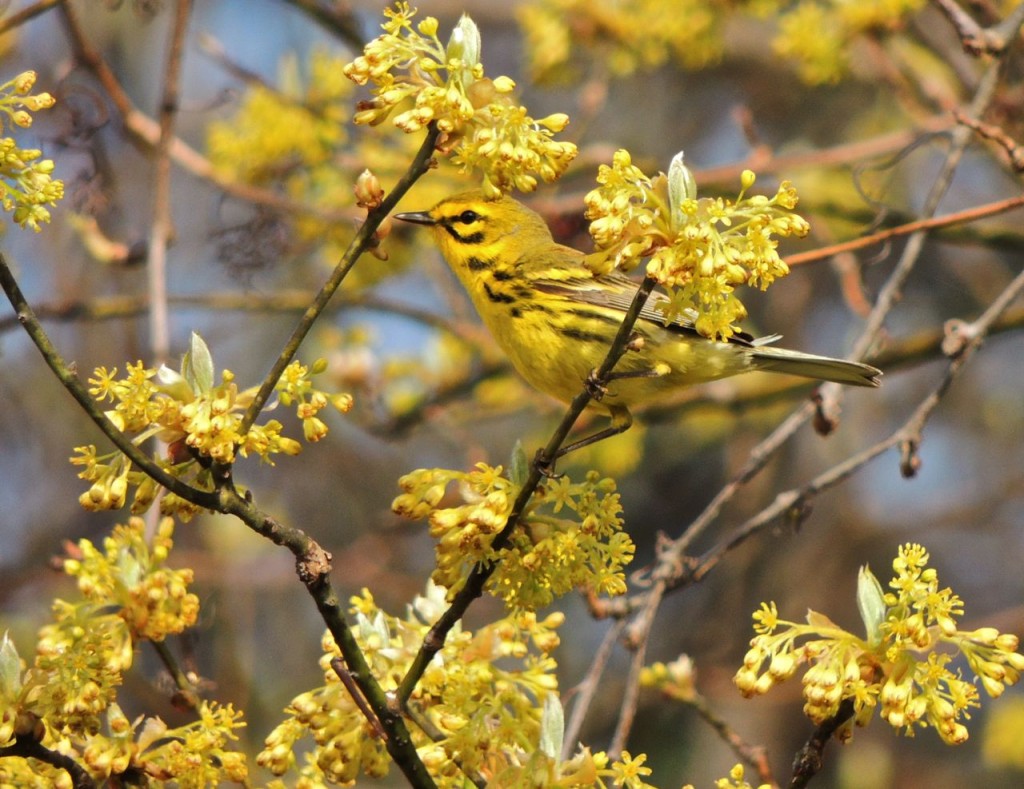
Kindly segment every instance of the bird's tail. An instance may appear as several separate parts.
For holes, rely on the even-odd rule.
[[[755,369],[775,372],[857,386],[876,387],[880,385],[878,378],[882,373],[879,369],[861,363],[814,355],[786,349],[759,346],[752,349],[751,356]]]

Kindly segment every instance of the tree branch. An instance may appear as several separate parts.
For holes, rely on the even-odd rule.
[[[477,565],[470,573],[464,585],[456,595],[448,608],[431,628],[398,689],[397,694],[400,703],[404,705],[412,694],[419,679],[434,656],[443,646],[449,631],[462,617],[472,601],[481,596],[486,583],[496,569],[495,563]],[[529,473],[512,506],[504,528],[492,541],[491,550],[496,553],[508,543],[538,485],[547,473],[576,421],[594,397],[585,386],[571,403],[566,413],[545,447],[537,453],[530,466]],[[598,383],[606,380],[626,350],[632,330],[642,308],[655,285],[654,279],[646,277],[640,285],[603,362],[594,375]]]
[[[803,789],[820,770],[823,765],[823,755],[825,747],[832,736],[854,713],[854,704],[852,699],[846,699],[840,705],[838,710],[834,716],[820,724],[794,759],[792,780],[790,784],[790,789]]]
[[[9,757],[19,757],[37,760],[66,771],[71,778],[74,789],[95,789],[96,784],[83,766],[69,756],[46,747],[36,739],[27,736],[18,738],[12,745],[0,747],[0,758]]]
[[[298,350],[299,346],[355,263],[369,246],[377,229],[409,189],[430,167],[439,132],[435,124],[431,122],[425,138],[412,163],[390,193],[386,195],[380,205],[369,211],[365,220],[359,228],[342,258],[303,315],[257,392],[243,417],[239,431],[243,435],[252,424],[271,396],[280,377]]]

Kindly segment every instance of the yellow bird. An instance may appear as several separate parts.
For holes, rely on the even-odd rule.
[[[428,211],[396,214],[394,218],[430,227],[446,261],[466,289],[480,317],[523,378],[535,388],[567,403],[579,393],[591,372],[602,364],[639,285],[621,274],[596,276],[584,265],[584,253],[556,243],[542,217],[513,198],[487,199],[477,190],[446,198]],[[674,389],[752,371],[763,370],[859,386],[878,387],[879,370],[868,365],[769,346],[777,337],[755,339],[745,334],[736,334],[723,343],[701,336],[687,317],[666,324],[654,305],[667,297],[653,292],[633,328],[643,344],[622,356],[602,398],[591,403],[611,415],[612,427],[565,448],[570,451],[627,429],[632,422],[630,408]]]

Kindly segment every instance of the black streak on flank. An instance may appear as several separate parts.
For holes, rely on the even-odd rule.
[[[603,344],[608,342],[607,335],[595,332],[572,328],[564,328],[559,331],[566,338],[582,342]]]
[[[485,282],[483,286],[488,297],[492,302],[509,304],[517,301],[516,297],[502,293],[497,293],[491,288],[489,284]]]
[[[470,271],[482,271],[490,269],[494,262],[493,260],[486,260],[474,256],[470,256],[467,261],[467,266]]]

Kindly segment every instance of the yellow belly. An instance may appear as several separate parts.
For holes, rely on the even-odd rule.
[[[535,388],[566,403],[579,394],[588,375],[605,361],[614,333],[606,322],[597,325],[563,314],[516,316],[513,310],[483,311],[489,329],[522,377]],[[710,341],[666,328],[646,320],[638,322],[636,329],[644,337],[644,345],[639,351],[627,351],[615,368],[616,373],[632,373],[637,375],[613,381],[601,402],[593,404],[606,411],[616,406],[632,407],[684,386],[731,376],[752,369],[748,352],[741,346]],[[655,377],[648,377],[653,370],[661,373]]]

